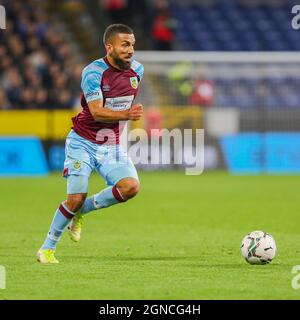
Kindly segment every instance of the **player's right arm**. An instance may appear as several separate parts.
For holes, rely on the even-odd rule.
[[[137,104],[133,105],[130,109],[121,111],[114,111],[110,109],[104,107],[103,102],[103,96],[100,84],[101,84],[103,73],[105,71],[101,65],[91,64],[85,68],[82,73],[82,77],[81,86],[91,114],[95,121],[115,122],[125,120],[139,120],[142,115],[143,109],[141,104]]]

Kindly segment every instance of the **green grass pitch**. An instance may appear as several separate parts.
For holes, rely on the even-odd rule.
[[[6,289],[0,291],[0,299],[214,299],[300,299],[300,291],[292,288],[292,267],[300,264],[300,215],[299,176],[233,176],[226,173],[205,173],[199,176],[187,176],[179,172],[140,173],[141,192],[134,200],[86,215],[82,238],[79,243],[73,243],[65,233],[55,255],[60,261],[60,265],[44,266],[37,263],[35,256],[46,235],[56,207],[65,197],[65,180],[58,175],[41,178],[0,178],[1,215],[0,236],[0,264],[6,268]],[[252,266],[243,261],[240,251],[241,240],[246,233],[262,229],[274,235],[278,249],[277,256],[270,265]],[[91,176],[89,194],[97,192],[105,185],[99,176]]]

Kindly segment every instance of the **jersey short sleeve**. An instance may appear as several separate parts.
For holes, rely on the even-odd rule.
[[[83,91],[84,96],[87,102],[89,102],[100,99],[103,99],[103,96],[101,88],[101,83],[104,71],[108,68],[108,67],[105,62],[101,59],[93,62],[83,69],[81,83],[81,87]]]
[[[143,77],[144,73],[144,67],[141,63],[136,60],[133,60],[131,68],[136,72],[139,78],[139,81],[141,81]]]

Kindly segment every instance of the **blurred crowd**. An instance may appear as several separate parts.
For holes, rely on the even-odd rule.
[[[1,1],[6,11],[6,30],[0,30],[0,109],[66,109],[76,107],[80,104],[79,99],[81,74],[83,66],[69,59],[73,56],[72,48],[69,41],[67,41],[63,31],[56,32],[56,21],[49,18],[42,1],[28,0]],[[150,48],[158,50],[168,50],[172,49],[173,34],[171,18],[167,0],[156,0],[148,7],[147,1],[131,0],[102,0],[102,5],[108,15],[110,23],[126,23],[133,26],[135,31],[142,34],[149,33],[147,38],[151,39]]]
[[[123,23],[128,24],[133,27],[135,34],[138,39],[137,45],[142,49],[155,50],[173,50],[174,32],[176,24],[176,20],[174,19],[170,9],[170,5],[168,0],[155,0],[151,1],[131,0],[98,0],[101,7],[106,13],[112,23]]]
[[[6,30],[0,30],[0,109],[60,109],[71,108],[78,104],[78,95],[80,88],[81,66],[74,67],[74,64],[69,61],[72,54],[70,45],[63,38],[63,34],[57,34],[52,26],[45,10],[41,7],[34,6],[32,1],[23,1],[15,0],[13,1],[4,1],[4,5],[6,10]]]

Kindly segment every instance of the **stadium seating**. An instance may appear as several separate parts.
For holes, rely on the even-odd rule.
[[[276,79],[269,77],[258,77],[253,79],[236,77],[232,79],[226,78],[221,79],[217,78],[214,79],[215,91],[215,99],[214,103],[216,106],[223,107],[253,108],[258,107],[273,108],[300,108],[300,98],[299,89],[300,77],[294,77],[286,78],[284,77]]]
[[[183,50],[220,51],[296,51],[300,49],[300,42],[295,40],[300,38],[296,31],[291,28],[291,5],[288,1],[284,1],[281,5],[269,3],[270,4],[259,4],[254,6],[238,1],[211,1],[211,3],[201,4],[203,2],[196,2],[170,1],[170,7],[174,17],[177,21],[176,36],[179,48]]]
[[[248,51],[300,51],[299,32],[291,27],[293,1],[278,1],[274,0],[264,1],[258,1],[229,0],[225,1],[217,0],[196,1],[190,0],[185,1],[174,0],[169,1],[170,9],[177,22],[175,32],[177,49],[187,51]],[[214,87],[214,100],[213,105],[221,107],[253,108],[258,107],[273,108],[300,108],[300,93],[299,88],[300,76],[292,72],[257,72],[254,77],[249,76],[249,72],[241,73],[234,67],[234,72],[226,72],[222,75],[207,74],[208,80],[212,80]]]

